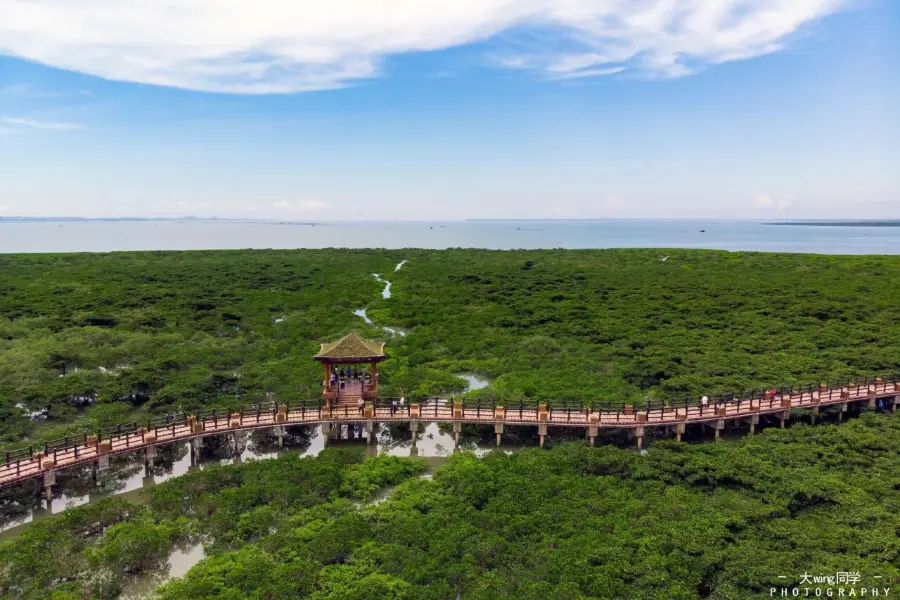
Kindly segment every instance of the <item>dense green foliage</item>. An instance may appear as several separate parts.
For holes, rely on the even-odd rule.
[[[474,371],[496,379],[483,393],[504,401],[520,399],[634,400],[644,397],[677,397],[900,370],[900,305],[895,301],[900,278],[900,258],[761,254],[695,250],[525,251],[381,251],[377,250],[229,251],[0,256],[0,361],[0,443],[45,438],[174,409],[233,405],[254,401],[270,391],[283,401],[319,395],[322,370],[310,359],[320,343],[352,330],[386,340],[384,330],[366,326],[351,310],[367,305],[376,324],[407,327],[409,335],[389,341],[381,381],[383,394],[415,396],[463,390],[464,382],[452,373]],[[16,402],[35,410],[48,407],[51,419],[36,430]],[[393,298],[382,299],[374,271],[393,281]],[[97,404],[84,410],[78,398],[96,398]],[[400,271],[393,271],[399,260],[409,260]],[[83,420],[66,427],[80,411]]]
[[[119,569],[134,572],[155,568],[177,540],[193,536],[204,540],[207,555],[182,578],[169,581],[156,592],[159,600],[284,600],[307,597],[316,600],[467,600],[690,599],[741,600],[770,597],[770,588],[799,585],[803,575],[859,571],[861,587],[884,586],[900,573],[900,416],[867,413],[845,424],[768,429],[760,435],[718,444],[654,443],[645,455],[608,446],[595,448],[576,443],[509,454],[496,451],[480,459],[467,452],[454,455],[428,479],[411,477],[424,469],[422,461],[382,457],[361,462],[359,454],[330,449],[314,460],[295,457],[202,470],[158,486],[147,508],[115,500],[71,510],[38,523],[0,547],[0,592],[14,599],[114,598],[123,581]],[[350,502],[352,497],[369,498],[372,490],[400,482],[386,501],[369,505]]]
[[[369,500],[375,491],[425,471],[425,461],[383,456],[362,461],[362,450],[327,450],[316,458],[301,458],[291,454],[275,460],[249,462],[240,466],[212,467],[181,476],[152,489],[149,507],[118,499],[108,499],[92,505],[72,509],[28,527],[19,536],[0,545],[0,594],[3,598],[73,600],[84,598],[114,599],[121,592],[126,576],[162,568],[176,544],[200,537],[218,551],[229,550],[271,534],[272,529],[283,522],[312,515],[323,521],[354,508],[353,501]]]
[[[570,444],[547,451],[532,449],[509,455],[497,452],[481,460],[470,454],[457,454],[429,480],[412,480],[398,487],[388,502],[361,511],[345,512],[323,522],[320,515],[296,517],[238,552],[202,560],[184,579],[166,584],[159,593],[164,600],[213,598],[416,599],[452,600],[459,593],[468,600],[579,598],[740,599],[769,597],[770,587],[800,584],[801,574],[859,570],[868,586],[878,583],[872,576],[892,577],[900,574],[900,483],[900,458],[894,450],[900,442],[900,418],[868,415],[848,425],[776,430],[736,443],[712,445],[655,444],[643,458],[632,451]],[[260,577],[249,565],[267,569],[268,577]]]

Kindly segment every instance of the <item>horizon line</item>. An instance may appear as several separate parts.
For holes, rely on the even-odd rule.
[[[509,217],[426,219],[364,219],[342,220],[316,220],[286,219],[274,217],[240,217],[196,216],[192,215],[173,217],[157,216],[153,217],[131,216],[0,216],[0,222],[57,221],[79,222],[84,221],[137,221],[154,222],[189,221],[214,221],[302,224],[311,225],[353,223],[455,223],[478,222],[575,222],[598,221],[748,221],[766,223],[776,222],[785,223],[808,222],[859,222],[863,223],[878,222],[900,222],[900,218],[852,218],[831,217],[827,218],[809,217],[779,218],[743,217],[736,218],[722,217],[576,217],[563,218],[557,217],[535,217],[531,218]]]

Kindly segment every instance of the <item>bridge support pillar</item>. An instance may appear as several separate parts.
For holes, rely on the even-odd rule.
[[[838,423],[841,423],[843,419],[843,415],[848,409],[848,404],[846,403],[842,403],[838,405],[839,409],[838,416]]]
[[[638,427],[633,430],[636,440],[636,446],[639,451],[643,448],[643,440],[645,432],[644,427]]]
[[[199,464],[201,451],[204,444],[203,437],[194,437],[196,438],[191,438],[190,443],[191,460],[192,464]]]
[[[707,422],[706,425],[714,430],[714,441],[718,442],[720,437],[720,432],[724,429],[725,425],[725,419],[718,419],[711,422]]]
[[[284,445],[285,427],[283,426],[275,426],[274,431],[278,440],[278,445],[279,449],[283,449]]]
[[[759,416],[760,415],[756,414],[751,416],[747,419],[750,429],[749,430],[751,435],[755,433],[755,428],[759,423]]]
[[[453,431],[454,435],[455,443],[458,448],[459,445],[460,437],[462,425],[461,421],[453,421]]]
[[[599,432],[599,426],[595,425],[589,425],[586,432],[586,436],[591,446],[595,446],[595,440]]]
[[[897,407],[898,402],[900,402],[900,395],[894,395],[892,400],[891,407],[891,412],[895,412]]]
[[[876,397],[874,394],[868,397],[868,399],[867,404],[868,408],[873,409],[877,408],[876,407]]]
[[[504,431],[504,423],[495,423],[494,428],[496,436],[496,445],[499,446],[501,445],[501,438]]]
[[[811,410],[810,419],[811,417],[811,425],[815,425],[816,418],[819,414],[819,406],[814,406]]]
[[[786,421],[788,421],[790,417],[790,410],[785,410],[780,413],[779,412],[780,422],[780,428],[783,429],[785,428]]]
[[[412,440],[412,447],[415,451],[417,447],[417,442],[419,426],[419,420],[410,420],[409,424]]]
[[[375,423],[372,421],[365,421],[364,427],[368,444],[374,444],[376,439],[375,434]]]
[[[52,488],[56,481],[56,472],[52,470],[47,470],[43,475],[42,482],[48,506],[49,509],[52,501]]]
[[[235,449],[235,454],[239,457],[245,448],[246,444],[246,431],[240,430],[235,430],[232,435]]]
[[[156,446],[148,446],[145,450],[145,459],[144,463],[145,471],[145,477],[150,477],[152,469],[154,465],[155,460],[157,456],[157,450]]]
[[[97,460],[96,465],[97,471],[104,471],[109,469],[109,456],[100,456]]]
[[[682,438],[686,431],[686,423],[676,423],[674,429],[676,437],[676,440],[680,442]]]
[[[547,435],[548,427],[546,422],[538,424],[538,431],[540,443],[540,447],[544,447],[545,439]]]

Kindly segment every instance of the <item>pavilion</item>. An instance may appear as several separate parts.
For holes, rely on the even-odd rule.
[[[376,398],[378,381],[377,364],[387,358],[384,349],[385,342],[364,339],[355,333],[351,333],[334,342],[321,344],[319,353],[313,357],[324,365],[324,373],[323,396],[329,402],[337,400],[340,404],[355,404],[360,397],[367,399]],[[368,376],[361,371],[361,376],[357,378],[347,376],[341,377],[339,372],[347,367],[369,364]]]

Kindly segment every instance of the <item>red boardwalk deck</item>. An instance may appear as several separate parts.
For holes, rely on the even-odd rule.
[[[706,405],[674,406],[640,410],[629,407],[616,411],[573,408],[565,409],[538,407],[476,407],[436,400],[401,407],[380,401],[367,403],[362,414],[357,405],[358,397],[343,396],[337,407],[298,407],[269,405],[232,414],[208,416],[183,415],[174,423],[151,423],[152,427],[136,428],[124,433],[85,437],[82,441],[67,441],[59,448],[8,454],[0,468],[0,487],[11,485],[50,471],[92,462],[103,456],[110,456],[203,436],[234,431],[293,425],[313,425],[321,423],[370,421],[383,423],[418,421],[454,422],[473,424],[542,425],[593,428],[634,428],[669,426],[744,418],[756,415],[780,413],[791,409],[812,408],[864,400],[872,402],[878,397],[891,397],[894,407],[900,395],[900,383],[878,381],[872,384],[852,385],[817,391],[806,391],[753,399],[734,399]]]

